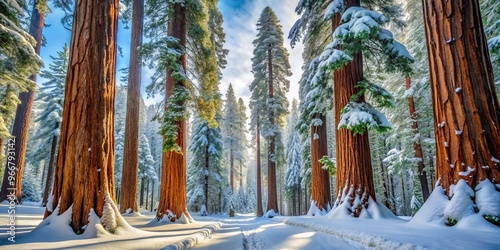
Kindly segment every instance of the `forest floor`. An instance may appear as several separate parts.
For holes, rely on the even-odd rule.
[[[280,216],[271,219],[256,217],[252,214],[239,214],[231,219],[226,215],[216,215],[205,217],[193,216],[196,222],[188,224],[175,224],[155,225],[147,224],[154,218],[154,213],[142,211],[142,216],[125,217],[129,224],[140,230],[125,232],[117,236],[100,235],[96,238],[81,239],[71,238],[54,240],[51,235],[43,237],[39,234],[29,233],[41,222],[44,209],[35,203],[26,203],[16,207],[16,243],[10,243],[7,238],[9,215],[6,203],[0,203],[0,249],[149,249],[183,249],[187,248],[215,250],[258,249],[389,249],[475,249],[479,250],[500,249],[500,229],[489,229],[445,227],[431,224],[414,224],[402,219],[385,219],[381,220],[365,219],[329,219],[325,217],[309,217],[305,216],[293,217]]]

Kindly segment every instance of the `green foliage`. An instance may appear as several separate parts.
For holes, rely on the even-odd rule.
[[[23,14],[21,8],[16,1],[10,1],[0,0],[0,96],[0,138],[5,138],[11,136],[7,127],[9,122],[13,118],[17,105],[19,102],[17,95],[20,92],[24,92],[36,88],[36,83],[30,80],[29,76],[38,72],[40,67],[43,63],[40,58],[35,52],[34,48],[36,41],[26,32],[22,28],[19,20]]]
[[[491,215],[483,215],[484,218],[491,223],[499,227],[500,227],[500,218],[499,216]]]
[[[358,98],[366,94],[376,103],[378,107],[382,107],[389,108],[394,107],[394,99],[392,95],[386,90],[380,86],[372,83],[366,80],[358,82],[358,85],[354,86],[359,89],[359,92],[351,97],[351,100],[356,101],[358,100]]]
[[[359,103],[351,100],[342,110],[339,124],[338,129],[342,129],[345,128],[350,130],[355,135],[362,134],[369,129],[375,129],[377,132],[382,133],[388,132],[391,128],[390,124],[387,120],[384,115],[367,103]]]
[[[185,120],[187,117],[187,111],[186,102],[190,96],[189,92],[186,88],[182,86],[176,85],[173,89],[172,93],[170,97],[167,101],[166,110],[163,115],[162,124],[160,130],[160,134],[164,135],[165,137],[163,144],[163,151],[174,151],[178,153],[182,153],[181,149],[176,142],[178,135],[178,122]]]
[[[335,159],[331,158],[327,156],[323,156],[319,161],[323,166],[323,170],[324,169],[326,168],[329,172],[330,176],[335,176],[336,174],[336,172]]]
[[[448,226],[453,226],[457,224],[457,220],[453,218],[449,217],[445,220],[447,221],[444,223]]]

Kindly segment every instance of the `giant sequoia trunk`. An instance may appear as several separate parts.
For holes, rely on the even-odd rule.
[[[276,154],[275,136],[274,133],[269,138],[268,161],[268,199],[266,211],[274,210],[274,212],[279,213],[278,206],[277,196],[276,177],[276,163],[277,159]],[[273,79],[272,48],[269,44],[268,53],[268,67],[269,77],[268,92],[269,98],[271,101],[274,97],[274,92]],[[274,130],[275,122],[274,112],[271,108],[269,116],[270,127]]]
[[[138,212],[137,199],[138,165],[139,129],[139,113],[141,95],[140,91],[141,85],[141,58],[138,52],[138,49],[142,44],[144,10],[144,0],[133,0],[132,30],[132,35],[130,51],[129,74],[127,94],[127,108],[124,141],[124,150],[123,157],[121,190],[120,203],[120,212],[124,213],[129,209],[133,212]]]
[[[166,215],[168,210],[175,215],[169,219],[173,221],[180,218],[183,214],[190,219],[186,204],[187,200],[186,195],[186,139],[187,131],[186,120],[176,122],[178,136],[176,142],[182,152],[170,151],[163,152],[162,157],[162,178],[159,204],[156,217],[159,221]],[[168,25],[168,29],[169,35],[179,40],[181,46],[185,48],[186,42],[186,7],[181,4],[173,4],[173,13]],[[175,80],[172,76],[172,71],[167,71],[166,95],[167,101],[171,96],[175,85],[185,86],[184,82]],[[186,56],[184,53],[179,59],[184,71],[186,70]],[[169,112],[166,108],[165,112]],[[183,106],[183,103],[178,104]]]
[[[317,208],[321,210],[327,211],[331,204],[330,182],[330,178],[328,170],[324,170],[322,164],[318,161],[324,156],[328,156],[327,139],[327,132],[326,117],[320,114],[319,119],[321,119],[323,125],[319,126],[311,126],[311,154],[312,176],[311,174],[312,182],[311,198],[315,203]]]
[[[442,186],[451,197],[450,187],[462,179],[474,189],[481,181],[488,180],[494,184],[498,184],[500,179],[500,108],[495,89],[491,62],[489,57],[487,43],[482,24],[478,0],[450,1],[438,1],[424,0],[424,16],[428,53],[435,125],[436,155],[436,177]],[[498,208],[500,204],[494,204]]]
[[[114,195],[114,177],[113,173],[114,159],[114,120],[116,45],[116,38],[118,19],[118,0],[81,0],[76,2],[71,39],[69,66],[67,75],[62,123],[53,194],[54,198],[50,207],[55,208],[59,206],[59,215],[72,208],[70,225],[77,234],[81,233],[89,222],[91,210],[99,217],[103,217],[105,209],[105,202],[108,209],[110,204],[113,210],[107,217],[118,212],[112,199]],[[100,221],[105,228],[112,230],[113,225]],[[49,216],[53,211],[48,207],[45,217]]]
[[[425,166],[423,162],[423,153],[420,141],[419,140],[414,142],[415,157],[420,159],[417,164],[418,168],[419,178],[423,196],[425,202],[430,194],[428,184],[427,177],[425,169]],[[414,102],[413,96],[409,96],[408,100],[410,116],[412,120],[412,129],[416,135],[420,134],[419,133],[417,115]],[[406,77],[406,88],[407,90],[411,89],[411,81],[410,77]]]
[[[25,158],[31,113],[34,97],[34,91],[21,92],[19,95],[20,104],[18,104],[12,131],[12,135],[14,138],[14,149],[13,154],[9,154],[13,157],[6,157],[7,161],[0,193],[0,202],[7,199],[7,196],[11,194],[11,190],[15,192],[16,202],[21,204],[22,192],[22,180],[25,162]],[[36,41],[35,51],[39,56],[42,42],[42,33],[44,25],[44,13],[40,13],[37,7],[38,1],[35,0],[33,4],[33,9],[30,22],[29,34],[34,37]],[[9,170],[9,166],[15,166],[14,175],[12,175]],[[37,76],[35,75],[30,76],[30,80],[36,82]],[[15,178],[15,182],[13,183],[8,179],[11,175]]]
[[[375,201],[375,195],[368,132],[361,134],[355,135],[350,131],[346,129],[339,129],[336,135],[336,148],[337,180],[336,184],[337,198],[335,206],[340,205],[347,201],[351,202],[346,206],[351,207],[354,203],[356,197],[360,198],[360,204],[351,208],[353,217],[358,217],[362,209],[368,206],[369,196]],[[335,115],[338,127],[339,118],[343,107],[347,104],[353,95],[358,93],[359,89],[355,87],[359,81],[363,80],[363,62],[361,53],[357,53],[353,56],[353,60],[334,73],[334,99]],[[347,8],[360,5],[360,0],[346,0],[345,4]],[[337,13],[334,23],[334,28],[340,24],[340,15]],[[356,101],[364,103],[364,97],[362,96]],[[349,197],[349,193],[352,199],[341,199],[344,195]]]
[[[257,200],[257,216],[259,217],[263,215],[262,197],[261,182],[261,158],[260,133],[259,122],[257,122],[256,131],[256,166],[256,178],[257,178],[256,182],[257,188],[256,186]],[[258,121],[259,117],[257,117]]]

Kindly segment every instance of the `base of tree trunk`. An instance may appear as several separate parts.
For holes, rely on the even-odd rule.
[[[180,217],[178,218],[169,210],[167,210],[167,211],[164,215],[159,221],[158,218],[153,218],[153,220],[147,225],[158,225],[175,223],[178,224],[186,224],[193,223],[194,219],[188,214],[182,213]]]
[[[108,235],[119,234],[143,232],[129,225],[127,221],[120,215],[118,208],[108,193],[107,193],[103,211],[103,215],[99,218],[92,208],[88,216],[89,216],[89,223],[84,228],[82,232],[78,237],[87,238],[95,238],[104,235]],[[30,237],[43,237],[45,239],[49,239],[52,241],[61,241],[68,240],[68,234],[53,234],[58,231],[74,232],[70,224],[72,214],[73,206],[71,206],[63,213],[59,215],[59,205],[51,215],[46,218],[30,233]]]
[[[461,225],[468,227],[473,224],[475,230],[492,230],[497,231],[500,226],[500,193],[496,187],[487,179],[478,184],[474,190],[469,186],[465,180],[459,180],[456,185],[450,189],[448,193],[453,193],[452,197],[447,196],[442,186],[438,184],[427,200],[424,204],[411,220],[410,223],[431,223],[444,226],[456,226],[461,227]]]
[[[312,199],[310,207],[307,213],[308,216],[322,216],[328,214],[331,210],[331,208],[329,204],[327,210],[323,209],[319,209],[316,202],[313,200]]]
[[[326,216],[329,218],[351,218],[376,219],[398,219],[380,200],[375,201],[372,197],[365,194],[359,194],[352,185],[350,188],[344,187],[343,192],[339,192],[339,195],[336,200],[332,209]]]

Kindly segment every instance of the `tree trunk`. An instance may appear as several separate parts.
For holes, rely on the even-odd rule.
[[[52,141],[51,150],[48,168],[48,171],[46,179],[43,197],[42,204],[43,207],[46,207],[48,200],[48,198],[52,188],[54,179],[54,174],[55,166],[54,161],[58,137],[57,136],[53,136]],[[57,122],[54,129],[56,129],[60,126]]]
[[[22,196],[22,179],[23,175],[26,150],[32,108],[34,97],[34,91],[21,92],[19,95],[20,104],[18,104],[12,130],[12,135],[15,140],[13,154],[9,155],[14,157],[7,157],[6,166],[4,173],[4,177],[0,193],[0,202],[7,199],[7,195],[10,195],[11,191],[15,191],[16,203],[20,204]],[[44,25],[44,13],[40,13],[37,8],[38,1],[35,0],[33,4],[33,9],[30,22],[29,34],[35,38],[36,44],[34,48],[36,54],[40,55],[40,52],[42,40],[42,33]],[[15,166],[14,175],[10,175],[9,166]],[[12,182],[8,181],[9,176],[13,176],[15,179],[15,185],[11,185]],[[30,76],[30,80],[36,82],[37,76],[35,75]]]
[[[298,186],[298,195],[297,199],[298,207],[298,215],[302,215],[301,204],[301,190],[302,190],[300,186],[300,183]]]
[[[351,197],[351,203],[347,206],[352,206],[356,196],[361,199],[361,203],[357,206],[352,208],[352,216],[358,217],[362,209],[368,207],[368,198],[370,197],[376,201],[373,177],[368,132],[356,136],[350,131],[346,129],[341,129],[337,131],[336,139],[337,180],[336,185],[337,195],[336,206],[341,205],[344,201],[341,197],[348,194],[349,190],[353,191]],[[353,95],[358,93],[359,89],[355,87],[363,79],[363,65],[362,54],[359,52],[354,55],[352,61],[341,68],[341,69],[334,72],[334,102],[336,123],[337,128],[342,108],[345,107]],[[347,8],[354,6],[360,6],[360,0],[347,0],[345,4]],[[337,13],[334,23],[334,28],[340,24],[340,15]],[[357,102],[364,102],[364,98],[362,95]]]
[[[257,120],[256,139],[256,158],[257,164],[256,162],[257,167],[256,171],[257,175],[256,178],[257,178],[256,182],[257,188],[256,186],[257,200],[257,216],[259,217],[263,216],[262,196],[261,183],[261,154],[260,156],[261,151],[260,146],[260,130],[259,123]],[[259,117],[257,117],[258,121]]]
[[[151,198],[150,211],[152,212],[154,208],[154,196],[155,182],[156,181],[152,180]]]
[[[64,213],[72,205],[72,212],[70,225],[78,235],[89,222],[89,215],[92,208],[98,217],[102,217],[105,203],[113,203],[114,193],[114,120],[116,45],[116,38],[118,19],[118,0],[108,0],[94,1],[82,0],[76,2],[71,41],[70,57],[66,85],[62,123],[53,194],[54,196],[52,208],[59,206],[59,214]],[[45,217],[49,216],[53,211],[46,210]]]
[[[205,194],[205,200],[204,202],[207,215],[208,213],[208,209],[209,209],[208,205],[209,177],[208,172],[209,174],[209,154],[210,140],[209,136],[210,132],[211,131],[207,130],[207,146],[205,149],[205,171],[206,169],[205,176],[204,190]]]
[[[149,199],[149,184],[150,180],[148,179],[147,178],[146,187],[146,191],[145,198],[146,198],[145,203],[145,207],[146,211],[148,209]]]
[[[470,0],[458,1],[434,1],[424,0],[424,15],[428,53],[435,125],[436,155],[436,177],[449,196],[450,186],[456,184],[460,180],[465,180],[474,190],[478,183],[487,179],[496,185],[500,179],[500,114],[500,108],[495,89],[491,63],[488,52],[487,41],[484,33],[479,6],[479,1]]]
[[[421,145],[420,140],[414,142],[415,157],[420,159],[417,164],[418,168],[420,182],[424,201],[426,201],[430,194],[428,184],[425,168],[423,161],[423,153]],[[417,115],[414,102],[413,96],[409,96],[408,100],[410,116],[412,120],[412,129],[415,135],[419,134]],[[410,77],[406,77],[406,88],[407,90],[411,89],[411,81]]]
[[[139,120],[141,92],[141,58],[138,52],[138,47],[142,45],[143,26],[144,14],[144,0],[133,0],[132,27],[132,34],[130,50],[129,75],[127,94],[127,106],[125,131],[124,140],[124,148],[122,170],[121,190],[122,194],[120,200],[120,213],[125,213],[126,209],[130,209],[134,212],[138,212],[137,199],[138,163],[139,131]]]
[[[328,170],[324,170],[322,164],[318,161],[324,156],[328,156],[327,141],[327,129],[326,116],[322,115],[319,115],[319,119],[323,122],[321,126],[311,126],[311,147],[312,183],[311,198],[315,203],[317,207],[321,210],[328,211],[328,208],[331,203],[330,178]]]
[[[230,152],[230,184],[231,192],[234,193],[234,161],[233,150],[231,147]]]
[[[274,212],[279,213],[278,206],[277,196],[276,181],[276,157],[275,153],[276,149],[275,140],[275,136],[274,134],[269,138],[268,161],[268,199],[266,211],[274,210]],[[268,67],[269,77],[268,92],[269,98],[271,101],[274,97],[273,74],[272,56],[271,43],[268,49]],[[269,116],[270,127],[274,130],[275,122],[274,112],[271,108]]]
[[[178,136],[176,142],[181,149],[181,153],[173,151],[162,152],[162,179],[159,205],[156,217],[160,221],[166,214],[169,209],[175,216],[169,219],[173,221],[180,218],[183,214],[189,219],[191,218],[187,210],[186,201],[187,203],[186,192],[186,139],[187,131],[186,120],[176,122]],[[170,36],[178,39],[182,47],[186,47],[186,8],[183,4],[177,3],[172,6],[173,12],[169,24],[168,30]],[[175,85],[184,86],[184,82],[175,80],[172,76],[172,70],[167,71],[166,95],[167,101],[171,96]],[[186,71],[186,56],[184,53],[179,59],[184,71]],[[169,112],[167,109],[167,103],[165,103],[165,112]],[[178,104],[183,105],[183,103]]]
[[[144,187],[145,178],[143,178],[145,177],[141,178],[141,184],[140,182],[141,189],[140,189],[139,206],[142,207],[143,207],[144,203]]]

